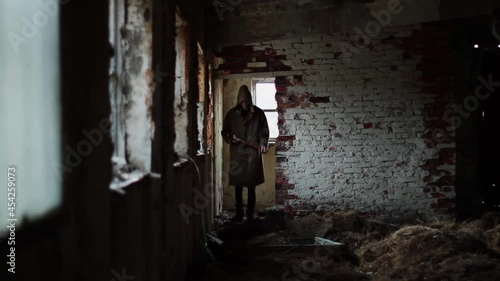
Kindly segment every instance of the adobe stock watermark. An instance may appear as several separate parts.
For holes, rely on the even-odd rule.
[[[125,266],[124,268],[121,269],[121,273],[115,270],[116,269],[111,270],[111,273],[113,277],[109,280],[112,281],[130,281],[135,279],[137,277],[132,275],[127,275]]]
[[[344,63],[351,63],[352,59],[346,54],[359,54],[361,49],[369,46],[370,42],[378,36],[382,32],[382,28],[389,26],[392,21],[393,15],[398,15],[402,13],[404,9],[404,7],[400,0],[388,0],[386,9],[377,12],[371,9],[371,15],[376,19],[365,24],[364,30],[358,27],[355,27],[354,30],[357,34],[353,37],[354,44],[349,44],[345,42],[340,43],[339,47],[343,54]],[[414,0],[406,0],[410,2]]]
[[[21,33],[18,34],[10,31],[7,35],[9,41],[16,54],[20,52],[19,47],[23,44],[28,44],[30,40],[37,36],[38,32],[49,23],[50,19],[56,17],[59,12],[59,5],[67,4],[71,0],[40,0],[38,4],[40,9],[34,13],[31,17],[22,17],[21,19],[22,25],[21,29]]]
[[[236,7],[242,4],[245,0],[214,0],[212,4],[214,7],[221,22],[222,21],[224,20],[224,14],[229,11],[229,12],[233,12],[235,7]]]
[[[454,109],[449,109],[444,112],[442,118],[446,122],[452,124],[453,128],[455,131],[461,127],[463,123],[463,120],[469,118],[472,112],[474,112],[479,109],[481,101],[487,100],[492,94],[496,92],[497,88],[500,87],[500,81],[494,81],[492,73],[486,78],[480,76],[476,77],[479,83],[476,87],[473,95],[469,95],[464,99],[462,104],[456,105]],[[434,128],[431,133],[431,139],[427,140],[427,145],[432,146],[447,142],[449,138],[446,130],[442,128]]]

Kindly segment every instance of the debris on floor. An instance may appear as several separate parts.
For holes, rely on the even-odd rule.
[[[330,227],[325,236],[327,238],[345,244],[354,250],[370,242],[377,241],[384,238],[398,229],[398,226],[373,219],[367,215],[357,211],[333,211],[325,214],[324,217],[329,219],[329,227]]]
[[[481,229],[478,221],[470,223],[453,223],[449,222],[435,223],[425,226],[407,226],[398,230],[383,240],[365,245],[358,252],[362,262],[360,269],[374,272],[375,280],[413,280],[500,280],[500,254],[496,248],[487,245],[492,245],[495,241],[490,241],[482,232],[494,233],[494,229]]]
[[[234,224],[230,223],[231,214],[225,213],[215,222],[213,235],[224,241],[223,245],[215,245],[216,262],[207,266],[201,275],[192,280],[213,281],[235,280],[242,281],[260,280],[293,281],[346,281],[369,280],[379,281],[394,280],[412,281],[431,280],[441,281],[448,280],[500,280],[500,214],[488,213],[480,220],[465,222],[441,221],[408,225],[398,225],[382,222],[358,211],[333,211],[312,213],[305,217],[287,218],[276,210],[268,213],[261,213],[257,221]]]

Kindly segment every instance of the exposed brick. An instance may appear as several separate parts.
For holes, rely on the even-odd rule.
[[[441,198],[445,197],[445,195],[441,193],[435,192],[431,193],[430,193],[433,198]]]
[[[296,139],[296,137],[292,135],[281,135],[277,137],[277,141],[292,141]]]
[[[227,74],[260,72],[279,71],[288,71],[293,69],[289,66],[285,65],[283,61],[287,60],[287,55],[278,55],[276,50],[268,48],[261,50],[252,46],[231,46],[222,48],[221,52],[217,52],[214,54],[218,57],[223,58],[224,63],[219,66],[219,70],[224,70],[226,75]]]
[[[446,164],[454,164],[455,162],[455,149],[453,148],[444,148],[439,151],[439,157],[440,161]]]
[[[315,103],[325,103],[330,102],[330,98],[328,97],[310,97],[309,100],[310,102]]]
[[[441,22],[412,26],[391,27],[383,30],[384,38],[365,42],[358,36],[351,34],[337,34],[282,40],[271,45],[276,49],[248,46],[236,46],[222,49],[217,55],[226,61],[216,70],[228,73],[287,70],[301,71],[302,75],[293,74],[276,77],[279,136],[276,143],[277,157],[277,181],[276,185],[277,203],[287,206],[287,213],[293,215],[306,213],[307,207],[327,203],[336,208],[354,208],[366,211],[384,210],[403,213],[414,212],[433,214],[448,214],[454,210],[455,162],[454,135],[443,115],[453,102],[451,87],[451,42],[448,22]],[[261,64],[250,64],[257,62],[267,63],[265,67]]]
[[[364,126],[365,129],[373,128],[373,126],[374,128],[373,123],[365,123]]]

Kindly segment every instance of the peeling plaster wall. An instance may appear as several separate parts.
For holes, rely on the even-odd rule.
[[[291,213],[300,214],[323,205],[332,208],[355,209],[397,217],[413,217],[421,215],[447,215],[454,212],[455,150],[453,127],[443,116],[444,111],[452,106],[451,85],[451,34],[448,23],[385,28],[375,39],[365,42],[363,37],[339,33],[282,40],[275,40],[242,46],[224,47],[218,54],[223,60],[217,74],[228,78],[236,74],[259,76],[261,72],[276,72],[275,65],[280,65],[276,80],[280,135],[277,140],[276,191],[277,204],[285,204]],[[441,134],[448,136],[444,141],[434,141]],[[254,61],[264,62],[258,67],[254,66]]]
[[[215,117],[214,110],[215,95],[214,84],[212,74],[211,64],[208,68],[207,81],[207,87],[208,93],[206,102],[207,108],[206,117],[205,121],[207,146],[207,151],[210,155],[214,155],[214,139],[216,135],[214,131],[214,121]]]
[[[199,90],[198,92],[199,94],[197,106],[197,123],[198,143],[197,150],[198,154],[204,154],[209,150],[208,145],[205,141],[206,137],[209,137],[204,135],[205,128],[208,124],[206,121],[206,119],[210,113],[206,114],[205,112],[208,111],[210,104],[209,105],[210,100],[206,101],[205,95],[207,94],[206,77],[206,65],[203,53],[200,49],[199,51],[198,64],[199,64],[198,71]]]
[[[223,123],[224,113],[224,105],[223,84],[222,80],[219,79],[214,81],[213,89],[214,95],[214,142],[214,169],[215,173],[216,201],[217,204],[215,208],[216,214],[222,211],[224,203],[224,188],[227,184],[227,181],[224,177],[224,171],[227,171],[227,168],[224,168],[224,160],[226,156],[224,152],[224,141],[222,138],[221,134]]]
[[[153,127],[151,114],[152,96],[155,86],[152,61],[152,33],[151,0],[134,0],[128,1],[126,22],[121,31],[123,38],[123,60],[122,89],[125,99],[123,103],[124,120],[126,133],[126,157],[129,163],[144,171],[150,171],[151,161],[151,147],[153,132]]]
[[[176,131],[174,148],[179,157],[183,158],[187,155],[189,147],[188,126],[189,119],[188,118],[188,100],[189,79],[188,56],[189,52],[188,47],[187,28],[187,24],[181,16],[180,14],[176,14],[176,33],[175,44],[176,52],[175,75],[175,88],[174,111],[175,133]]]

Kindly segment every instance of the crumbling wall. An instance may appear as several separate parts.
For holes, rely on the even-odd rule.
[[[397,215],[440,214],[453,212],[455,147],[451,123],[443,114],[451,105],[451,43],[448,23],[432,24],[385,28],[373,38],[363,34],[335,34],[262,42],[255,44],[222,48],[219,54],[225,61],[219,67],[219,74],[224,76],[236,73],[275,72],[278,76],[276,80],[280,135],[277,141],[276,189],[277,203],[287,205],[292,212],[324,205],[333,208],[349,208]]]
[[[151,161],[151,147],[153,132],[153,128],[151,112],[152,104],[152,96],[156,82],[153,74],[154,70],[152,63],[152,18],[151,14],[152,4],[152,0],[135,0],[133,1],[127,1],[125,22],[120,31],[123,39],[121,47],[123,51],[122,57],[123,65],[123,71],[120,85],[124,101],[116,106],[121,107],[122,116],[125,127],[126,151],[125,156],[129,163],[143,171],[150,171]]]

